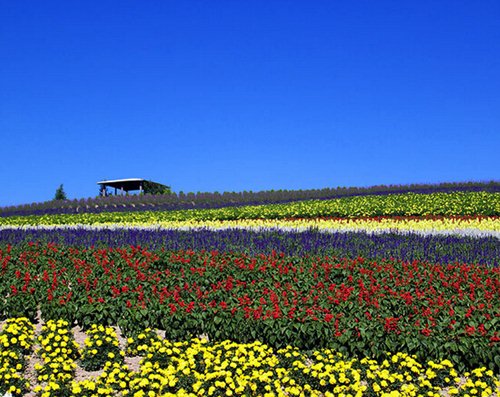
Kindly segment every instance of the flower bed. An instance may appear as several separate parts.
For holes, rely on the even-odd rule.
[[[462,192],[500,192],[500,183],[493,181],[488,182],[476,182],[406,185],[374,186],[366,188],[345,187],[320,189],[298,190],[277,190],[254,192],[222,192],[174,193],[158,195],[125,195],[69,200],[58,200],[0,208],[0,217],[13,216],[41,215],[86,212],[95,213],[115,211],[122,212],[151,210],[156,211],[163,211],[187,209],[216,208],[249,205],[257,205],[309,200],[323,200],[354,196],[401,194],[411,192],[420,194]]]
[[[476,192],[454,192],[450,193],[416,194],[411,193],[383,196],[360,196],[343,198],[332,200],[320,200],[302,201],[283,204],[274,204],[254,206],[230,207],[215,209],[201,209],[169,211],[113,212],[74,214],[56,214],[52,215],[0,217],[0,225],[63,225],[88,224],[92,225],[105,224],[158,224],[162,222],[177,221],[209,221],[255,219],[277,219],[331,217],[350,218],[388,216],[469,216],[481,215],[486,216],[500,216],[500,193]]]
[[[196,251],[149,251],[141,248],[115,249],[80,249],[50,245],[34,245],[26,249],[3,252],[0,260],[2,283],[0,290],[3,297],[2,312],[5,317],[25,315],[33,319],[38,309],[45,320],[61,318],[88,328],[93,323],[119,325],[127,334],[146,326],[165,329],[170,340],[182,340],[195,335],[206,334],[213,340],[229,339],[243,343],[258,340],[277,348],[292,345],[302,349],[327,347],[351,356],[370,355],[378,360],[388,351],[415,354],[421,359],[448,357],[458,368],[464,369],[484,365],[497,371],[500,367],[500,336],[498,332],[500,317],[500,269],[472,264],[453,264],[441,265],[418,261],[347,259],[323,257],[294,257],[281,254],[252,256],[243,254]]]
[[[312,229],[332,232],[339,231],[354,231],[377,232],[391,231],[414,232],[425,234],[463,234],[475,232],[479,236],[483,234],[500,235],[500,216],[453,216],[399,217],[380,216],[382,217],[354,218],[331,218],[326,217],[306,218],[272,219],[207,220],[164,221],[152,223],[150,218],[146,223],[132,222],[121,221],[117,224],[107,223],[101,223],[97,225],[76,225],[79,227],[97,230],[107,228],[125,227],[138,229],[142,228],[151,229],[196,230],[205,229],[214,230],[235,229],[262,230],[277,229],[295,231],[302,231]],[[0,230],[16,229],[27,230],[39,228],[49,230],[55,227],[49,225],[31,226],[2,226]],[[75,226],[63,226],[59,228],[75,228]]]
[[[66,321],[50,321],[43,326],[39,335],[34,334],[34,327],[26,318],[8,319],[0,334],[0,341],[2,348],[0,380],[0,392],[18,396],[28,394],[38,396],[155,396],[319,396],[427,396],[476,395],[493,397],[500,392],[500,381],[493,371],[480,367],[467,372],[459,372],[449,360],[419,362],[416,358],[403,353],[385,354],[379,361],[367,357],[349,358],[330,349],[302,350],[289,346],[277,350],[261,342],[239,343],[228,341],[213,342],[197,338],[175,342],[164,339],[155,332],[139,333],[117,349],[118,337],[111,327],[91,326],[83,348],[74,342],[73,332]],[[134,345],[135,352],[142,356],[135,370],[124,364],[132,357],[125,357],[129,345]],[[84,380],[76,380],[75,373],[82,373],[81,366],[89,366],[102,369],[99,374],[88,374]],[[34,362],[37,374],[31,381],[25,378],[26,362]],[[90,359],[87,353],[92,350],[98,351]]]
[[[500,216],[500,193],[455,192],[445,193],[350,197],[334,200],[185,211],[83,214],[1,218],[0,225],[0,317],[9,319],[0,335],[0,392],[32,396],[156,395],[299,395],[404,396],[495,395],[500,371]],[[10,319],[23,316],[39,321],[36,333],[28,319]],[[77,343],[72,336],[85,331],[87,340]]]
[[[20,228],[0,229],[0,249],[6,250],[9,244],[14,247],[16,251],[25,249],[29,242],[36,241],[44,244],[53,242],[66,246],[85,248],[97,247],[102,248],[120,248],[134,246],[145,247],[150,250],[184,250],[230,252],[241,252],[253,255],[264,254],[269,255],[275,252],[281,252],[289,256],[322,256],[354,258],[361,257],[380,260],[391,257],[407,261],[419,260],[435,263],[474,263],[499,267],[500,263],[500,239],[492,236],[463,236],[458,234],[442,235],[435,234],[421,235],[414,233],[380,233],[348,232],[327,233],[311,229],[300,232],[276,229],[262,230],[258,231],[242,229],[212,230],[207,229],[191,230],[170,230],[154,228],[125,228],[121,227],[105,228],[77,227],[37,228]]]

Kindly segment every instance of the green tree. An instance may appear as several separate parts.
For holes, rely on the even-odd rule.
[[[54,199],[57,200],[66,200],[67,198],[66,193],[65,193],[63,188],[63,184],[62,183],[56,191]]]
[[[172,194],[170,186],[168,186],[157,183],[147,180],[143,182],[143,189],[145,194],[152,194],[156,195],[163,194]]]

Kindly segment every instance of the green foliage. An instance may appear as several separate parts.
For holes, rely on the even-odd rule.
[[[143,190],[145,194],[159,195],[166,194],[171,194],[171,188],[168,186],[157,183],[150,181],[144,181],[143,186]]]
[[[66,193],[65,193],[63,188],[63,184],[61,184],[57,189],[55,195],[54,200],[67,200],[67,198]]]

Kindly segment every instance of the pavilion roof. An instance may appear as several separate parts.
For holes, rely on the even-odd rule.
[[[165,186],[155,182],[150,181],[140,178],[128,178],[126,179],[104,180],[96,183],[104,187],[110,187],[118,189],[123,189],[124,191],[137,190],[144,190],[145,184],[154,185]]]

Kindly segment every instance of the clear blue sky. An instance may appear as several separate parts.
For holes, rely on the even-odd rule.
[[[137,177],[169,184],[176,191],[227,191],[313,188],[500,179],[500,4],[499,0],[463,1],[258,1],[159,1],[0,1],[0,169],[1,183],[0,206],[50,200],[61,183],[70,199],[96,196],[98,180]]]

